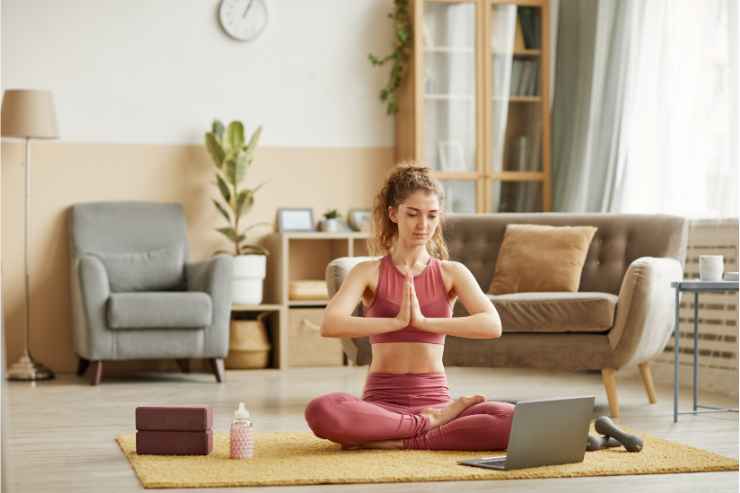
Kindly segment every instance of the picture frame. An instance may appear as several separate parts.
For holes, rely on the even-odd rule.
[[[312,208],[278,208],[276,214],[276,228],[278,232],[309,232],[316,231],[314,217]]]
[[[372,211],[369,209],[353,208],[348,211],[348,224],[352,230],[357,232],[364,231],[369,232],[372,218]]]
[[[462,145],[459,141],[455,140],[438,141],[438,150],[440,166],[442,170],[449,171],[465,171],[465,166],[464,153]]]

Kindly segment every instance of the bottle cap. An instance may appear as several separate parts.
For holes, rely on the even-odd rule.
[[[245,408],[244,402],[240,402],[238,408],[234,413],[234,417],[238,419],[247,419],[251,416],[250,415],[249,411]]]

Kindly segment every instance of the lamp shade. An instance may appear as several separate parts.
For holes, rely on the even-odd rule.
[[[57,122],[52,93],[48,91],[36,90],[23,90],[11,89],[5,91],[2,103],[0,129],[1,135],[6,137],[43,138],[53,139],[58,137]]]

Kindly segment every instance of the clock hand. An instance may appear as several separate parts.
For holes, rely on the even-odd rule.
[[[243,18],[246,17],[247,13],[251,7],[252,4],[254,0],[250,0],[247,5],[242,16]]]

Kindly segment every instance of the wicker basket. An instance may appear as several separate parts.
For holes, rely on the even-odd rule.
[[[225,367],[229,369],[247,369],[266,368],[269,364],[269,359],[271,346],[265,325],[263,320],[267,313],[261,313],[256,320],[232,320],[230,326],[230,337],[229,352],[225,361]]]

